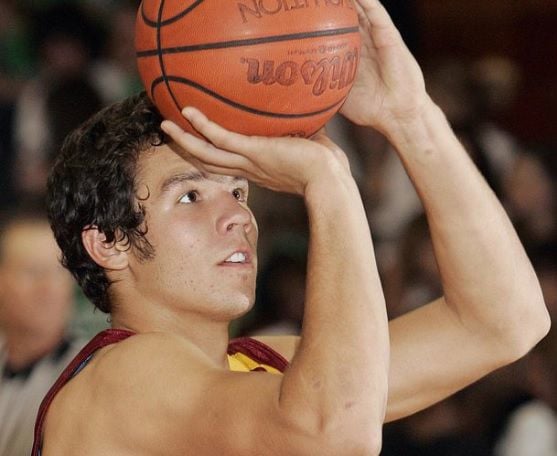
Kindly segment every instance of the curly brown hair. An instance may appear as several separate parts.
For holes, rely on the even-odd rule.
[[[110,282],[104,269],[92,260],[82,242],[82,232],[93,226],[104,234],[108,243],[122,242],[135,251],[140,259],[146,260],[154,256],[154,249],[145,236],[147,229],[145,223],[145,209],[136,193],[136,171],[139,154],[153,147],[168,143],[169,139],[160,128],[163,118],[143,91],[123,101],[112,105],[100,111],[74,131],[67,137],[55,162],[48,180],[47,193],[48,216],[56,239],[62,251],[62,263],[74,276],[85,294],[101,312],[111,313],[112,307],[109,292]]]

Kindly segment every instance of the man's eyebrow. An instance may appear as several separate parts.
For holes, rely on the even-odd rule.
[[[164,180],[160,188],[161,193],[165,193],[175,186],[185,182],[190,182],[192,181],[197,182],[202,180],[206,178],[203,174],[197,171],[191,171],[193,172],[188,172],[176,174],[172,175]]]
[[[198,182],[205,179],[213,180],[219,182],[225,183],[227,181],[234,183],[247,183],[247,178],[236,176],[226,176],[212,175],[209,177],[198,171],[192,171],[172,175],[164,180],[160,188],[161,193],[167,192],[175,186],[185,182]]]

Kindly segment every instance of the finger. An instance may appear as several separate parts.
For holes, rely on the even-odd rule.
[[[186,160],[203,173],[245,178],[255,183],[259,184],[264,183],[264,179],[257,175],[262,173],[261,172],[257,174],[250,170],[228,167],[216,165],[201,161],[194,156],[184,151],[183,150],[182,154]]]
[[[203,173],[210,174],[216,174],[237,177],[250,178],[250,174],[246,170],[233,167],[230,166],[218,165],[202,160],[184,149],[178,146],[180,150],[175,151],[187,161]]]
[[[385,8],[379,0],[356,0],[356,7],[359,13],[364,13],[365,17],[376,27],[395,27],[395,26],[390,16]]]
[[[386,9],[379,0],[356,0],[356,8],[360,19],[369,22],[369,32],[376,46],[381,47],[402,42],[402,38],[399,32]]]
[[[179,155],[185,160],[196,168],[203,173],[212,174],[220,174],[227,175],[238,176],[240,171],[234,168],[219,166],[211,164],[207,162],[202,161],[177,144],[172,143],[168,145],[173,151]]]
[[[192,107],[186,107],[183,111],[184,116],[194,127],[199,132],[218,148],[223,149],[237,153],[249,158],[254,156],[271,147],[275,150],[282,142],[274,137],[272,141],[268,138],[259,136],[248,136],[226,130],[216,123],[210,120],[202,113],[198,110]]]
[[[246,179],[251,180],[251,175],[244,170],[232,168],[223,167],[204,163],[202,165],[202,170],[210,174],[214,174],[228,176],[245,178]]]
[[[217,165],[202,161],[201,160],[184,149],[178,146],[174,149],[171,144],[170,147],[178,154],[182,156],[186,160],[200,171],[204,173],[211,174],[217,174],[229,176],[240,177],[248,178],[248,173],[244,170],[236,168],[225,166]]]
[[[249,161],[243,156],[233,152],[221,150],[203,139],[186,132],[173,122],[166,120],[162,122],[161,127],[183,150],[182,155],[189,155],[199,160],[204,164],[227,169],[242,169],[249,165]]]

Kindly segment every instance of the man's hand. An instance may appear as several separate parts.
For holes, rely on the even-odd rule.
[[[418,64],[406,46],[388,14],[378,0],[356,0],[355,5],[358,12],[362,42],[360,64],[354,85],[340,112],[354,123],[372,127],[384,133],[390,129],[390,125],[404,121],[418,115],[427,98],[423,76]]]
[[[244,177],[257,184],[275,191],[304,195],[308,184],[331,171],[349,175],[348,161],[343,151],[331,141],[322,129],[311,139],[282,137],[274,138],[246,136],[228,131],[208,119],[199,111],[193,108],[185,108],[183,114],[206,140],[197,137],[185,132],[172,122],[164,121],[162,125],[163,130],[183,149],[179,151],[187,160],[195,162],[210,173],[239,176]]]

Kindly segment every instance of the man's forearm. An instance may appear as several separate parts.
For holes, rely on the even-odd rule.
[[[306,304],[301,342],[296,355],[284,379],[281,397],[284,405],[310,421],[314,418],[317,427],[334,432],[338,439],[348,441],[356,439],[380,442],[380,433],[385,411],[389,355],[387,320],[383,296],[375,264],[370,235],[362,203],[355,183],[351,177],[330,178],[307,189],[306,197],[310,226],[310,242]]]
[[[508,350],[513,347],[519,352],[526,350],[546,331],[548,320],[537,278],[511,223],[499,202],[453,133],[440,109],[428,100],[421,116],[392,126],[387,133],[391,142],[395,147],[422,200],[427,216],[442,278],[446,302],[464,323],[470,325],[472,330],[485,330],[501,341],[501,348]]]

